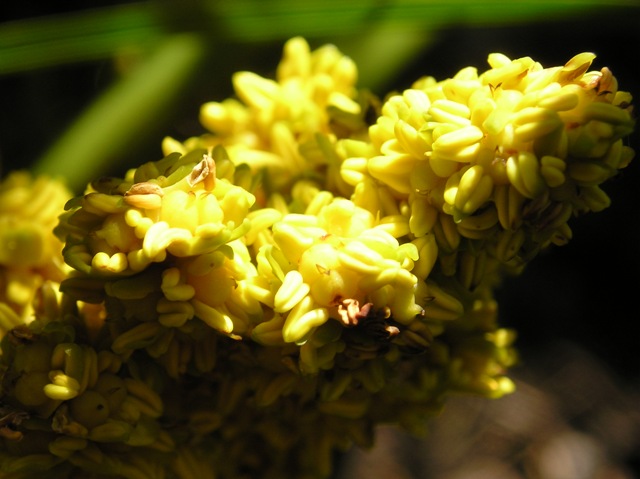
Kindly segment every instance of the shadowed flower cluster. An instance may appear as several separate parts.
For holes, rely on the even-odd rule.
[[[631,161],[634,152],[622,141],[633,129],[630,94],[620,91],[610,70],[589,71],[594,55],[582,52],[560,67],[544,68],[530,58],[512,60],[500,54],[489,55],[490,69],[480,74],[471,66],[442,82],[426,76],[383,102],[356,88],[357,71],[353,62],[331,45],[311,51],[305,40],[296,37],[286,43],[275,81],[244,71],[232,77],[237,98],[203,104],[200,120],[209,133],[182,141],[166,137],[162,146],[166,156],[128,171],[122,178],[101,178],[90,183],[83,195],[68,201],[55,229],[70,268],[60,285],[44,283],[29,317],[13,318],[2,341],[2,403],[0,469],[17,477],[37,477],[45,469],[61,477],[180,478],[327,478],[335,451],[373,444],[377,424],[392,423],[418,434],[428,417],[441,410],[449,394],[462,392],[496,398],[514,391],[507,369],[515,363],[514,332],[499,326],[494,290],[507,275],[517,273],[545,247],[564,244],[572,237],[568,222],[574,215],[606,209],[610,200],[599,186]],[[54,229],[38,218],[38,228]]]
[[[72,196],[62,182],[44,177],[34,178],[26,171],[14,171],[0,183],[0,337],[13,327],[23,323],[33,315],[32,304],[41,285],[47,281],[58,283],[67,275],[70,269],[64,262],[62,255],[63,242],[54,235],[53,230],[58,222],[58,217],[67,200]]]

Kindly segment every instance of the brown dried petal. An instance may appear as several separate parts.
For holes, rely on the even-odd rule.
[[[344,299],[338,306],[338,313],[342,322],[346,326],[354,326],[358,324],[359,318],[358,314],[360,311],[359,302],[354,299]]]
[[[128,204],[137,208],[150,209],[156,209],[161,207],[162,203],[162,197],[164,193],[163,189],[158,184],[147,182],[141,182],[131,186],[124,195],[124,201]]]
[[[33,340],[37,337],[31,330],[27,325],[18,325],[9,331],[8,336],[9,341],[13,344],[17,345],[22,344],[29,342]]]
[[[132,195],[140,195],[153,194],[163,197],[164,193],[163,189],[158,185],[154,183],[146,182],[140,182],[142,183],[137,183],[131,186],[124,196],[126,197]]]
[[[358,301],[350,298],[351,299],[343,299],[338,306],[338,313],[342,322],[346,326],[354,326],[358,325],[361,319],[366,319],[373,313],[372,311],[373,303],[367,303],[361,307],[360,306]]]
[[[214,188],[215,184],[216,165],[211,156],[204,154],[202,160],[193,168],[191,173],[187,178],[188,184],[192,187],[203,181],[205,182],[205,189],[210,190]]]

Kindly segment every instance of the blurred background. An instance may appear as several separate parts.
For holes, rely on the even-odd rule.
[[[200,104],[232,96],[231,73],[243,69],[272,77],[286,39],[298,34],[306,37],[313,48],[331,42],[358,63],[361,85],[380,95],[407,87],[420,76],[430,75],[441,81],[467,65],[486,70],[488,53],[501,52],[512,58],[529,56],[546,66],[561,65],[577,53],[590,50],[598,55],[592,68],[610,67],[622,88],[640,100],[640,3],[636,1],[478,1],[470,0],[308,1],[278,0],[113,2],[104,0],[52,2],[43,1],[3,2],[0,8],[0,176],[20,168],[62,176],[77,193],[88,180],[104,174],[121,176],[126,168],[161,158],[160,141],[167,135],[182,139],[204,132],[197,120]],[[497,401],[455,397],[433,424],[426,439],[410,438],[392,429],[383,429],[374,451],[350,453],[340,461],[338,478],[535,479],[627,479],[640,477],[640,337],[638,333],[640,285],[640,162],[636,161],[603,187],[613,200],[608,211],[572,220],[574,238],[567,246],[551,249],[533,262],[522,276],[507,280],[498,294],[502,324],[517,330],[522,362],[512,371],[520,389],[513,395]],[[640,151],[639,131],[627,140],[636,151]]]

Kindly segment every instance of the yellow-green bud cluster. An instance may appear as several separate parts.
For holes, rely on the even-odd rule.
[[[31,306],[36,292],[42,283],[49,280],[58,283],[65,277],[69,270],[61,255],[63,244],[52,232],[57,223],[61,208],[72,195],[60,181],[42,177],[33,179],[27,171],[14,171],[0,182],[0,308],[5,309],[4,314],[0,312],[0,337],[13,327],[28,320],[33,311]],[[7,321],[11,314],[9,309],[16,313],[17,322]]]
[[[579,54],[562,67],[546,68],[528,58],[511,60],[500,54],[490,54],[488,72],[466,67],[449,80],[419,79],[410,89],[387,98],[372,125],[365,122],[376,101],[356,89],[355,64],[331,45],[312,51],[301,37],[287,41],[275,81],[242,71],[232,78],[238,98],[203,105],[200,120],[209,133],[181,142],[168,138],[163,142],[164,158],[131,170],[123,177],[92,181],[85,194],[68,202],[55,233],[65,242],[64,259],[75,270],[61,283],[61,296],[48,283],[40,291],[31,328],[12,328],[2,345],[2,403],[9,406],[0,424],[2,469],[36,475],[35,453],[62,478],[93,472],[132,479],[329,477],[334,451],[373,443],[377,424],[394,423],[419,433],[427,417],[439,411],[452,391],[494,398],[512,392],[514,385],[505,374],[516,360],[513,332],[499,327],[493,291],[508,271],[518,270],[549,244],[563,244],[571,235],[567,222],[574,214],[605,209],[609,200],[599,185],[631,161],[634,152],[622,140],[633,129],[629,94],[619,91],[610,70],[588,71],[594,55]],[[14,326],[16,314],[0,305],[2,322]],[[16,447],[18,438],[40,445],[29,451]]]
[[[544,68],[529,57],[512,60],[501,54],[489,54],[490,69],[482,73],[471,67],[463,68],[452,78],[439,82],[430,77],[421,78],[405,91],[390,97],[382,106],[382,114],[370,129],[371,148],[359,146],[360,152],[353,158],[354,145],[345,145],[342,178],[359,190],[382,188],[376,196],[392,196],[405,205],[412,235],[420,237],[450,223],[449,219],[437,219],[443,215],[452,217],[458,231],[447,235],[447,241],[438,243],[444,251],[471,248],[457,245],[460,236],[468,243],[479,240],[490,255],[501,263],[524,262],[550,243],[563,244],[572,236],[567,222],[574,214],[603,210],[610,201],[599,185],[625,167],[633,157],[633,150],[622,141],[634,128],[629,93],[618,90],[617,82],[609,70],[587,71],[596,55],[581,52],[561,67]],[[358,204],[376,204],[364,193],[355,198]],[[379,199],[375,207],[384,212],[384,203]],[[456,268],[449,264],[443,269],[451,271]],[[456,240],[450,248],[451,236]]]
[[[172,154],[160,161],[147,163],[129,172],[124,180],[106,179],[93,182],[85,195],[70,201],[58,234],[66,239],[65,260],[80,272],[102,277],[128,276],[140,272],[152,264],[164,261],[168,254],[183,258],[213,253],[229,242],[243,235],[247,230],[246,216],[255,199],[253,195],[232,183],[234,168],[227,159],[223,167],[226,171],[216,175],[216,167],[221,168],[205,151],[195,151],[188,155]]]
[[[371,301],[379,307],[388,307],[393,318],[402,323],[408,323],[421,313],[422,308],[415,304],[414,291],[418,280],[410,271],[418,257],[417,247],[410,243],[400,246],[398,240],[385,230],[385,224],[374,225],[374,215],[345,199],[334,199],[316,215],[289,214],[273,226],[273,240],[286,262],[275,263],[267,261],[259,262],[259,272],[261,276],[274,280],[283,273],[282,284],[275,295],[273,308],[276,313],[286,313],[307,303],[312,310],[316,306],[322,310],[318,317],[341,316],[349,323],[349,312],[343,311],[348,301],[364,303]],[[308,328],[297,326],[289,313],[283,333],[286,342],[299,342],[306,336]],[[273,256],[273,252],[265,247],[260,253]]]
[[[101,301],[106,296],[122,304],[124,317],[141,321],[157,320],[164,327],[181,327],[196,315],[215,329],[229,334],[247,326],[233,323],[230,312],[222,311],[228,302],[235,301],[241,303],[229,308],[241,311],[240,317],[250,313],[238,296],[242,289],[230,287],[251,274],[251,263],[246,247],[236,240],[251,231],[247,215],[256,198],[249,191],[236,185],[235,168],[227,158],[219,157],[216,162],[206,151],[196,150],[186,155],[172,154],[157,162],[151,162],[129,172],[125,179],[105,179],[92,183],[86,194],[70,202],[57,230],[58,235],[67,239],[63,257],[79,274],[65,282],[64,290],[88,301],[87,289],[93,301]],[[217,282],[216,296],[200,288],[201,283]],[[117,347],[124,348],[125,339],[121,337]],[[82,280],[87,276],[93,278],[92,283]],[[157,327],[148,323],[139,326]],[[213,155],[223,154],[219,149]]]
[[[248,165],[255,172],[266,170],[271,173],[269,177],[269,191],[288,189],[297,177],[322,173],[326,189],[339,190],[341,194],[349,190],[338,174],[339,160],[332,149],[336,139],[366,132],[366,125],[362,119],[366,110],[366,96],[356,89],[357,68],[352,59],[344,55],[334,45],[325,45],[312,52],[304,39],[296,36],[286,43],[282,59],[278,66],[275,80],[244,71],[233,75],[233,86],[237,97],[218,102],[206,102],[200,110],[200,122],[213,134],[189,139],[183,143],[167,137],[162,144],[165,155],[177,151],[183,153],[198,148],[223,145],[234,163]]]
[[[164,412],[163,400],[159,393],[165,383],[153,381],[153,376],[130,358],[125,365],[123,357],[91,343],[91,323],[94,319],[91,308],[78,310],[73,303],[49,301],[48,317],[39,317],[31,323],[13,328],[2,340],[1,381],[3,417],[0,431],[4,444],[0,449],[0,464],[3,472],[36,476],[44,471],[64,478],[75,472],[107,474],[116,477],[130,477],[126,470],[136,470],[135,460],[131,465],[131,457],[150,458],[159,452],[171,452],[174,447],[173,439],[161,427],[157,420]]]

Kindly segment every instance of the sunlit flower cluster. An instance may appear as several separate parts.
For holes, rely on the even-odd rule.
[[[618,90],[617,81],[608,68],[589,72],[595,54],[581,52],[561,67],[546,68],[528,57],[512,60],[501,54],[491,54],[488,59],[491,69],[481,73],[472,67],[463,68],[452,78],[439,82],[431,77],[420,78],[408,89],[389,98],[383,105],[381,115],[370,129],[370,143],[357,146],[361,153],[351,158],[353,145],[348,145],[342,172],[343,179],[358,190],[372,189],[371,183],[386,190],[377,194],[391,195],[405,205],[412,234],[417,238],[455,222],[457,231],[438,244],[445,250],[458,250],[458,235],[468,244],[480,241],[491,257],[504,264],[529,258],[551,243],[564,245],[572,236],[567,222],[573,215],[591,211],[601,211],[609,205],[609,198],[599,186],[631,161],[635,152],[622,141],[634,128],[630,93]],[[369,202],[368,194],[364,193],[355,202]],[[384,212],[384,203],[380,202],[378,207]]]
[[[355,63],[330,45],[311,51],[305,40],[297,37],[286,43],[275,81],[243,71],[232,78],[237,98],[204,104],[199,118],[207,133],[181,142],[167,137],[161,145],[166,156],[129,170],[122,178],[101,178],[90,183],[83,194],[57,206],[39,192],[11,193],[11,198],[32,198],[60,216],[55,232],[70,271],[42,285],[27,319],[22,309],[0,315],[7,331],[2,342],[1,369],[0,470],[30,479],[50,470],[57,477],[168,478],[327,478],[336,451],[373,444],[377,424],[393,423],[418,433],[455,391],[496,398],[514,391],[507,371],[516,361],[513,331],[499,327],[493,289],[510,273],[521,270],[544,247],[563,244],[572,236],[567,222],[574,214],[605,209],[609,199],[598,186],[630,162],[634,153],[622,140],[633,130],[629,93],[619,91],[611,71],[589,72],[593,54],[579,54],[562,67],[544,68],[529,58],[511,60],[500,54],[489,55],[490,69],[481,74],[469,66],[448,80],[419,79],[408,89],[379,103],[357,88]],[[56,255],[40,238],[24,240],[2,231],[2,265],[42,267]],[[41,213],[20,231],[51,233],[55,226]],[[8,291],[15,278],[2,270]],[[1,301],[12,305],[6,292]]]
[[[200,147],[225,146],[229,155],[236,164],[246,164],[256,173],[266,170],[271,172],[265,185],[271,193],[291,189],[291,181],[300,176],[314,177],[326,183],[326,189],[334,190],[346,188],[337,172],[339,161],[332,149],[336,139],[366,133],[366,125],[362,118],[367,108],[366,99],[356,88],[357,68],[353,61],[332,45],[325,45],[312,52],[303,38],[294,38],[287,42],[274,80],[246,71],[234,74],[232,80],[237,97],[218,102],[206,102],[200,110],[200,120],[203,126],[212,133],[189,139],[182,144],[172,138],[166,138],[162,144],[165,155],[175,151],[185,152]]]

